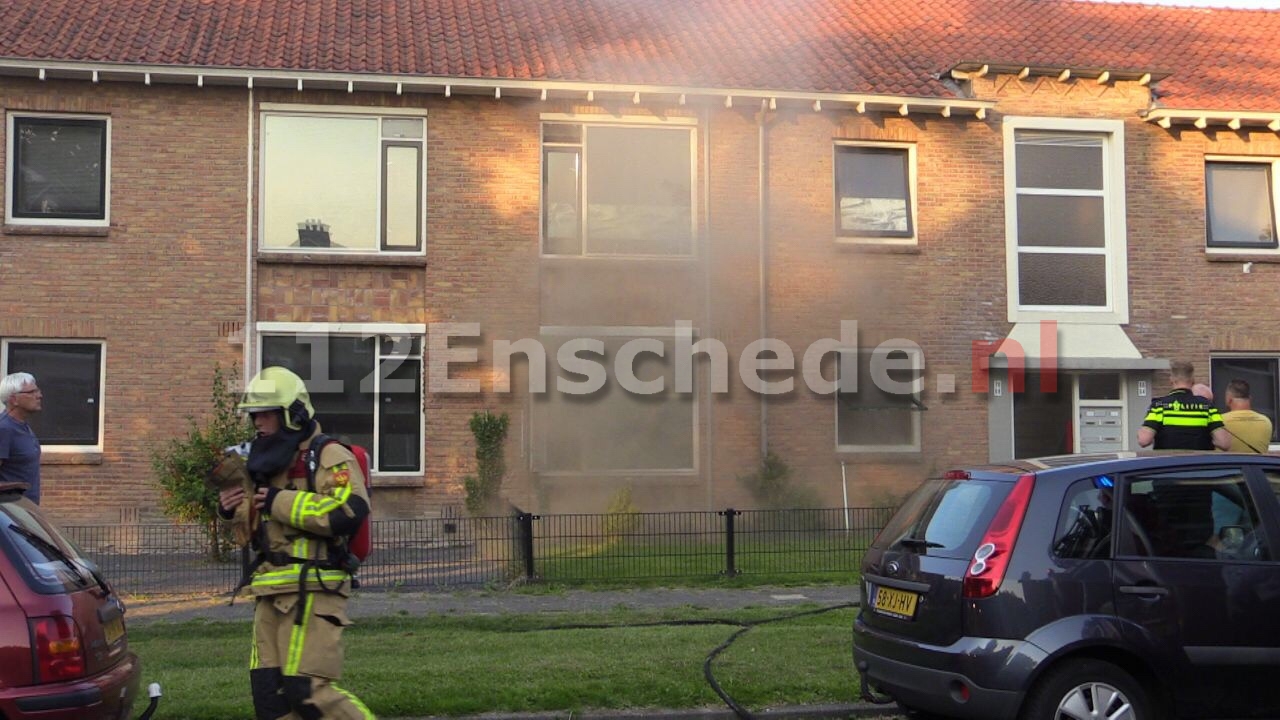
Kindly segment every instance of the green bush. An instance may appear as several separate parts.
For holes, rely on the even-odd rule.
[[[782,509],[808,507],[816,504],[811,491],[793,486],[790,467],[776,453],[770,452],[762,460],[757,471],[750,475],[739,477],[739,481],[749,492],[754,500],[761,509]]]
[[[462,479],[466,495],[465,506],[473,516],[496,515],[501,513],[501,485],[506,472],[504,445],[509,430],[509,419],[507,414],[495,415],[488,410],[473,414],[469,426],[476,443],[477,474]]]
[[[630,485],[624,485],[612,496],[606,510],[606,515],[604,523],[604,534],[609,541],[615,541],[636,531],[640,525],[640,518],[637,514],[638,510],[633,500]]]
[[[162,490],[162,511],[175,521],[204,524],[209,530],[211,557],[225,559],[230,548],[229,539],[217,530],[217,494],[205,481],[206,474],[222,455],[226,447],[240,443],[254,434],[252,424],[235,409],[240,396],[231,389],[238,383],[239,371],[234,366],[225,370],[215,364],[212,386],[210,412],[201,422],[189,415],[187,419],[188,427],[185,437],[174,438],[151,454],[151,465],[155,478]]]

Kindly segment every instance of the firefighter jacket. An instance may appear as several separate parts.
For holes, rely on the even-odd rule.
[[[344,565],[346,546],[334,541],[354,532],[369,510],[369,500],[359,465],[352,452],[340,443],[330,442],[321,449],[315,475],[314,493],[308,490],[306,463],[310,441],[321,432],[317,422],[315,432],[300,444],[293,464],[270,480],[269,505],[256,521],[262,525],[252,532],[260,560],[241,595],[256,596],[296,593],[305,590],[337,593],[345,597],[351,595],[351,575]],[[243,505],[252,505],[251,496]]]

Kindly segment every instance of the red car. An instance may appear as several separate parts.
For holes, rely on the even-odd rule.
[[[92,562],[51,523],[34,504],[22,496],[22,483],[0,483],[0,718],[55,720],[121,720],[129,717],[140,688],[141,663],[129,649],[124,619],[124,606]]]

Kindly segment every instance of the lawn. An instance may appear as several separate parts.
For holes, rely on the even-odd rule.
[[[347,671],[341,685],[357,694],[380,717],[471,714],[489,711],[579,711],[590,708],[688,708],[725,706],[702,675],[705,658],[743,625],[819,608],[808,606],[788,610],[764,609],[713,611],[688,607],[661,611],[446,617],[395,616],[362,621],[347,633]],[[711,670],[724,691],[749,711],[779,705],[854,702],[859,691],[850,656],[850,628],[856,609],[843,608],[754,625],[714,660]],[[145,680],[163,684],[162,716],[197,720],[252,716],[247,675],[249,623],[192,622],[141,626],[130,630],[131,645],[143,660]]]

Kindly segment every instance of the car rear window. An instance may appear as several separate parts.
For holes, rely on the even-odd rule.
[[[922,484],[887,524],[879,539],[879,544],[888,547],[899,545],[913,547],[922,553],[949,558],[966,558],[970,557],[1001,503],[1014,486],[1012,482],[971,479],[931,479]]]
[[[50,524],[42,520],[36,507],[27,500],[12,500],[0,503],[0,544],[12,562],[19,570],[32,590],[42,594],[54,594],[78,590],[94,584],[92,564],[75,545]]]

